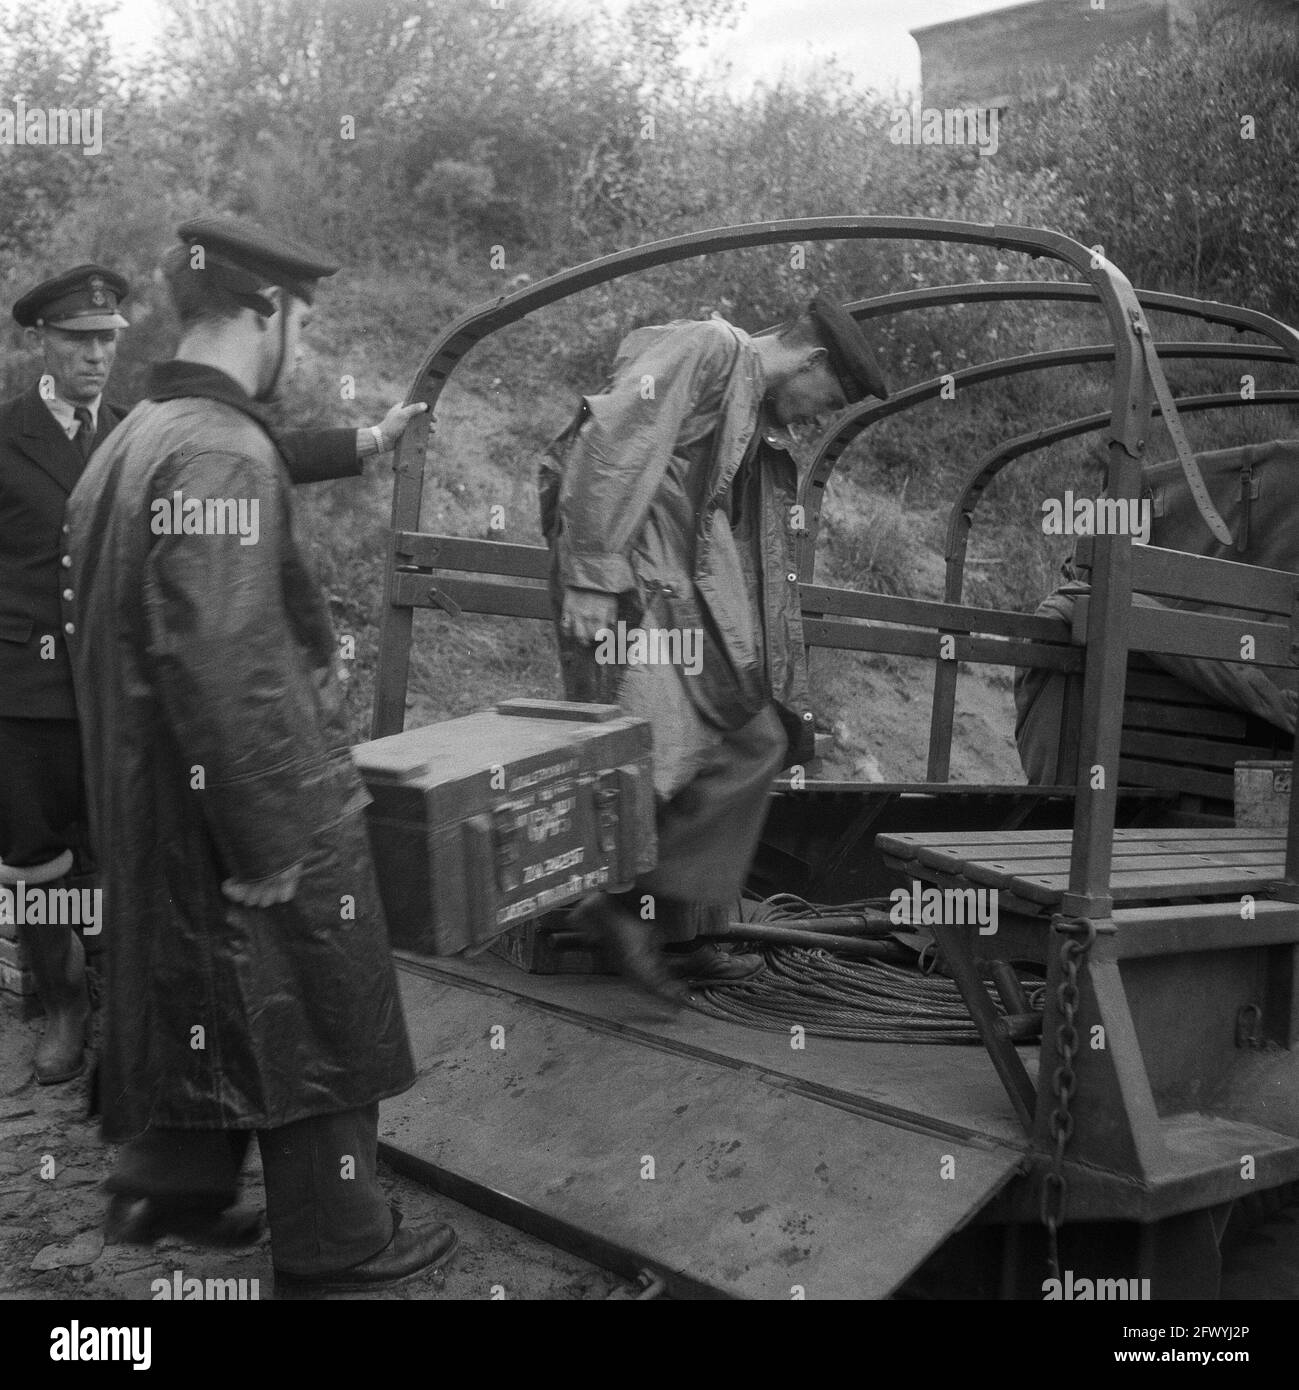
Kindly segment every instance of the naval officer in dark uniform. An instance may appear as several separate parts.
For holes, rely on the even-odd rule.
[[[128,281],[109,268],[88,262],[36,285],[14,304],[13,315],[44,362],[44,374],[26,393],[0,406],[0,886],[30,894],[35,889],[54,904],[70,870],[88,868],[81,761],[73,686],[60,605],[66,577],[60,562],[64,506],[90,455],[128,412],[104,397],[121,331],[130,325],[119,309],[129,292]],[[22,923],[22,941],[46,1015],[46,1029],[34,1060],[37,1079],[42,1085],[67,1081],[81,1075],[90,1014],[82,942],[68,922]],[[286,433],[278,439],[289,475],[296,484],[359,475],[364,458],[394,448],[419,405],[393,407],[376,426]]]
[[[121,330],[129,326],[118,307],[127,294],[127,281],[108,268],[86,263],[38,285],[15,303],[12,314],[43,357],[44,375],[25,393],[0,407],[0,885],[15,891],[40,890],[50,903],[84,847],[85,812],[71,672],[60,610],[60,540],[66,502],[90,454],[127,412],[103,398]],[[24,923],[19,930],[48,1022],[36,1055],[36,1078],[43,1083],[65,1082],[81,1073],[90,1012],[81,939],[67,922]]]

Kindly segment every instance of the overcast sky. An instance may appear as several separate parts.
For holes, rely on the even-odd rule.
[[[1007,0],[747,0],[745,15],[737,27],[715,51],[733,64],[735,86],[778,77],[784,72],[796,78],[820,58],[833,54],[865,84],[885,93],[918,90],[920,75],[918,48],[908,32],[912,28],[1007,7]]]
[[[731,64],[731,85],[737,89],[785,75],[798,79],[819,59],[834,54],[862,83],[886,93],[919,89],[919,62],[917,49],[908,29],[1005,7],[1006,0],[747,0],[745,13],[736,29],[694,61],[707,65],[720,60]],[[113,26],[115,37],[137,50],[149,48],[159,23],[157,0],[120,0],[120,14]],[[556,0],[562,4],[584,5],[592,0]],[[599,0],[604,4],[620,7],[626,0]],[[467,0],[443,0],[454,5]]]

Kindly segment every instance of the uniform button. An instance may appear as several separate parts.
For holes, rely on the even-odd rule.
[[[63,534],[69,534],[70,530],[70,525],[66,523],[63,524],[61,529]]]
[[[813,714],[809,711],[803,712],[801,717],[804,722],[811,722],[813,719]]]
[[[61,563],[64,568],[71,568],[73,563],[71,556],[66,554],[61,557]]]
[[[74,591],[69,588],[62,591],[62,598],[66,601],[72,600],[74,596]]]
[[[71,635],[75,632],[75,627],[73,623],[69,622],[64,624],[64,632]]]
[[[789,572],[787,577],[790,582],[797,582],[797,575],[795,572]]]

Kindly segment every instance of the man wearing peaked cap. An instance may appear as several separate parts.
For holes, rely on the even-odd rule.
[[[805,313],[811,322],[817,343],[826,349],[829,365],[836,377],[845,400],[854,403],[871,396],[884,400],[889,396],[883,375],[874,354],[859,325],[834,299],[823,293],[817,293],[810,302]]]
[[[128,296],[128,282],[114,271],[89,262],[45,281],[23,295],[13,306],[13,317],[22,327],[42,327],[48,324],[69,331],[99,331],[129,327],[129,323],[118,311],[119,302]]]
[[[638,329],[622,342],[605,391],[585,397],[574,420],[554,444],[541,470],[542,527],[552,548],[551,590],[568,698],[614,702],[652,724],[660,862],[625,895],[592,894],[576,915],[604,934],[630,982],[670,1002],[680,1002],[680,978],[701,984],[744,978],[761,968],[761,958],[729,956],[700,936],[700,927],[739,897],[762,828],[771,779],[779,768],[806,761],[815,751],[799,606],[797,538],[791,526],[798,481],[788,427],[813,422],[867,396],[886,397],[884,379],[862,330],[834,300],[820,293],[777,332],[751,336],[719,317]],[[640,630],[647,650],[671,653],[674,633],[683,656],[688,635],[698,643],[694,662],[651,664],[632,655],[630,633]],[[646,899],[654,901],[653,932],[642,918]]]
[[[67,591],[61,532],[65,504],[91,453],[126,415],[125,409],[104,398],[121,330],[129,326],[120,309],[129,294],[128,280],[108,267],[88,262],[41,282],[17,299],[12,314],[43,363],[44,373],[28,392],[0,406],[0,769],[0,889],[40,886],[42,894],[54,895],[70,868],[87,871],[85,804],[72,675],[59,596]],[[47,1019],[35,1059],[36,1078],[42,1084],[70,1081],[83,1072],[90,1009],[81,940],[75,931],[50,924],[40,930],[23,920],[23,945]],[[362,458],[393,448],[419,406],[394,406],[377,427],[290,432],[278,440],[292,481],[307,482],[357,475]],[[303,276],[322,268],[318,260],[291,260],[291,269]],[[193,223],[212,232],[212,245],[220,245],[225,223]]]
[[[60,539],[66,501],[92,450],[126,414],[104,397],[121,330],[129,326],[119,307],[128,294],[127,281],[110,268],[88,262],[41,282],[16,301],[12,314],[43,363],[43,375],[28,391],[0,407],[0,889],[29,898],[33,891],[52,904],[71,901],[61,890],[71,869],[87,870],[86,816],[71,670],[60,608]],[[90,1010],[82,942],[74,926],[95,924],[52,921],[35,924],[25,910],[20,919],[23,946],[45,1013],[45,1030],[34,1057],[37,1080],[44,1085],[68,1081],[82,1073]]]
[[[339,264],[303,244],[232,218],[205,217],[190,220],[178,227],[178,235],[187,246],[204,248],[205,255],[198,260],[198,267],[216,268],[229,284],[246,293],[255,294],[257,286],[272,280],[309,305],[314,301],[315,281],[333,276],[341,268]]]
[[[252,310],[257,319],[278,325],[279,351],[275,371],[253,396],[257,401],[270,401],[276,397],[286,370],[295,364],[287,359],[291,316],[276,313],[276,306],[261,290],[272,283],[305,307],[314,303],[315,281],[335,275],[340,267],[311,248],[239,220],[210,217],[189,220],[177,230],[183,244],[167,263],[171,281],[183,295],[203,286],[215,286],[227,302]]]
[[[253,1131],[261,1149],[277,1289],[361,1289],[405,1278],[450,1256],[456,1235],[445,1225],[401,1227],[376,1178],[378,1101],[408,1088],[415,1078],[363,817],[368,797],[349,755],[328,605],[296,541],[291,490],[260,408],[292,371],[317,281],[336,267],[307,248],[247,225],[205,220],[187,224],[164,269],[183,332],[175,359],[154,369],[147,397],[94,456],[68,504],[73,658],[96,845],[104,876],[106,981],[100,1091],[105,1138],[124,1142],[109,1188],[106,1239],[144,1242],[173,1229],[215,1242],[255,1239],[257,1217],[235,1209],[240,1172]],[[179,501],[195,523],[173,524]]]

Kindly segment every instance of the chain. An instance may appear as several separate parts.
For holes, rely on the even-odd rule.
[[[1059,950],[1063,976],[1056,993],[1062,1019],[1056,1031],[1056,1049],[1059,1060],[1052,1079],[1052,1089],[1057,1101],[1049,1122],[1053,1146],[1051,1169],[1044,1177],[1041,1198],[1041,1219],[1047,1231],[1050,1276],[1059,1279],[1058,1231],[1064,1221],[1067,1189],[1064,1167],[1065,1150],[1073,1134],[1074,1120],[1070,1108],[1076,1085],[1073,1063],[1078,1047],[1076,1019],[1079,998],[1078,969],[1095,940],[1096,928],[1093,919],[1069,918],[1057,915],[1052,922],[1053,929],[1066,937]]]

